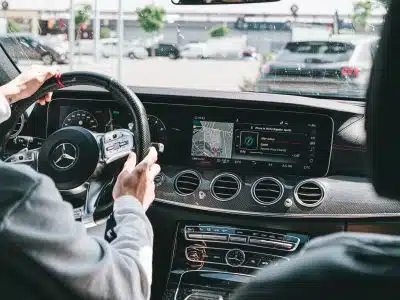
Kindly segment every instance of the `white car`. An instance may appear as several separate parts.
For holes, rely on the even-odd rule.
[[[132,43],[126,42],[123,47],[123,56],[128,57],[132,59],[142,59],[148,57],[148,53],[145,47],[138,45],[133,45]],[[101,41],[101,47],[102,55],[105,57],[113,57],[118,56],[118,40],[116,39],[104,39],[102,40]]]
[[[180,53],[182,58],[192,58],[203,59],[208,58],[210,57],[210,53],[208,48],[206,44],[204,43],[191,43],[186,45],[181,48]]]

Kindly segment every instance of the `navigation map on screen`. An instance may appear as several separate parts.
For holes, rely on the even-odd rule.
[[[232,154],[233,140],[233,133],[234,123],[216,122],[197,120],[193,120],[193,131],[192,146],[191,155],[195,157],[231,158]]]

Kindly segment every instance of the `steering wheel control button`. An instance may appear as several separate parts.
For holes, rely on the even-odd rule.
[[[119,130],[112,131],[104,134],[103,139],[103,156],[107,163],[114,161],[127,155],[134,149],[134,137],[133,133],[128,130],[124,129],[117,129]]]
[[[100,152],[97,140],[93,134],[87,129],[77,126],[63,128],[55,132],[46,139],[41,148],[39,153],[38,166],[39,172],[46,174],[53,179],[56,185],[59,190],[70,190],[78,187],[85,183],[95,170],[99,162]]]
[[[234,267],[238,267],[242,265],[245,261],[246,260],[246,256],[244,252],[242,250],[238,249],[232,249],[227,252],[225,257],[226,263],[230,266]]]
[[[51,153],[50,156],[50,161],[56,169],[63,170],[67,170],[73,167],[78,160],[79,156],[79,150],[76,146],[71,143],[62,143],[57,145]]]

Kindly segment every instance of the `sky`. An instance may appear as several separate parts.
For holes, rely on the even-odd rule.
[[[291,5],[297,4],[299,8],[299,15],[304,14],[333,14],[337,9],[341,15],[352,14],[354,0],[282,0],[278,2],[270,3],[263,3],[239,5],[229,4],[231,5],[213,5],[191,6],[172,5],[171,0],[122,0],[124,11],[135,11],[137,7],[142,7],[152,2],[165,8],[167,12],[193,12],[216,13],[232,12],[233,13],[258,13],[263,12],[266,14],[289,13]],[[10,9],[29,9],[64,11],[68,9],[70,5],[70,0],[8,0]],[[100,10],[109,11],[117,11],[118,0],[99,0]],[[77,3],[94,3],[94,0],[73,0]],[[385,9],[377,8],[374,13],[379,14],[383,14]]]

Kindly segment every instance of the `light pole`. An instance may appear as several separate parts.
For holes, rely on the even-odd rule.
[[[95,6],[94,25],[94,50],[95,60],[96,62],[99,60],[100,56],[99,45],[100,47],[100,15],[99,0],[95,0]]]
[[[69,59],[70,71],[73,71],[73,62],[75,43],[75,5],[74,0],[70,0],[70,11],[69,30],[69,55]]]
[[[122,4],[123,0],[119,0],[118,3],[119,7],[118,8],[118,67],[117,76],[118,80],[122,80],[122,68],[123,50],[123,38],[124,40],[123,34],[124,26],[123,13],[123,9]]]

